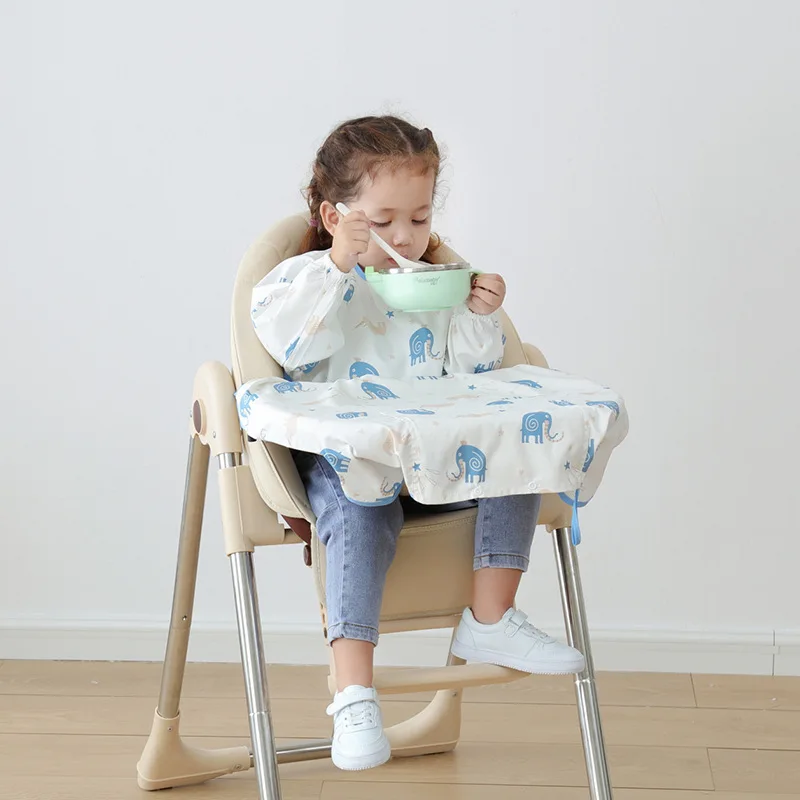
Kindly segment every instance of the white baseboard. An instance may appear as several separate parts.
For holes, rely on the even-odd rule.
[[[776,644],[775,667],[774,674],[784,676],[796,676],[800,675],[800,633],[796,632],[776,632]]]
[[[800,675],[800,632],[704,632],[636,630],[594,630],[592,636],[595,665],[598,670],[767,675]],[[139,620],[71,620],[55,621],[18,619],[0,621],[0,659],[160,661],[163,657],[167,629],[165,624]],[[263,628],[267,660],[274,663],[307,664],[327,664],[328,653],[319,625],[268,625]],[[450,631],[423,631],[383,636],[376,654],[376,662],[383,666],[428,666],[442,664],[445,659]],[[236,630],[233,624],[200,623],[193,625],[188,658],[193,661],[238,662],[239,652]]]

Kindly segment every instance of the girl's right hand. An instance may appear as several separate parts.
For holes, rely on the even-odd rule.
[[[331,254],[331,259],[342,272],[348,273],[356,266],[359,256],[367,251],[370,241],[370,223],[363,211],[352,210],[347,215],[339,214],[339,219],[334,233]]]

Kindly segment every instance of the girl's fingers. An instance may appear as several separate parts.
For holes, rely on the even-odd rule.
[[[505,285],[502,279],[498,280],[492,276],[481,276],[484,280],[478,279],[474,283],[475,288],[481,288],[494,294],[500,297],[504,296],[506,289]]]
[[[491,306],[497,305],[499,297],[496,293],[492,292],[484,287],[475,287],[473,290],[473,294]]]
[[[473,293],[470,297],[468,307],[475,313],[483,315],[490,313],[494,310],[494,306],[473,292]]]

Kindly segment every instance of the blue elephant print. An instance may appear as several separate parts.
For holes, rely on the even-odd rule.
[[[538,383],[532,380],[526,380],[521,380],[511,381],[511,383],[519,384],[520,385],[524,385],[534,389],[539,389],[543,387]]]
[[[345,303],[349,303],[353,296],[355,291],[355,284],[350,284],[347,289],[344,295],[343,299]]]
[[[594,458],[595,454],[595,443],[594,439],[591,439],[588,446],[587,455],[583,465],[582,470],[585,474],[587,472]]]
[[[292,341],[288,347],[285,353],[285,359],[287,361],[296,348],[299,342],[299,337]]]
[[[308,374],[314,370],[318,366],[320,362],[316,361],[308,364],[304,365],[299,368],[299,371],[304,374]]]
[[[410,365],[413,366],[420,362],[425,363],[428,357],[435,359],[440,358],[440,353],[433,353],[434,337],[432,331],[426,326],[415,331],[409,339],[410,353]]]
[[[379,376],[378,370],[368,362],[357,360],[350,366],[349,373],[350,380],[370,375]]]
[[[587,401],[586,406],[603,406],[608,408],[614,413],[615,421],[619,416],[620,412],[620,408],[618,403],[614,401]]]
[[[574,406],[573,402],[566,400],[551,400],[550,403],[558,406],[565,407]]]
[[[254,316],[258,313],[259,309],[264,309],[270,305],[273,300],[273,295],[268,295],[257,303],[255,308],[252,309],[251,315]]]
[[[479,449],[471,445],[463,444],[457,450],[455,458],[456,462],[459,467],[459,473],[450,475],[451,480],[459,480],[463,477],[465,483],[483,482],[486,478],[486,455]]]
[[[474,371],[475,374],[478,374],[492,371],[500,367],[501,363],[500,359],[491,361],[487,364],[480,363],[475,366]]]
[[[369,396],[374,399],[379,399],[383,400],[392,398],[399,399],[392,391],[385,386],[376,383],[368,382],[363,382],[362,387],[363,391]]]
[[[550,432],[552,425],[552,416],[547,412],[538,411],[525,414],[522,420],[521,439],[523,443],[529,443],[532,438],[535,443],[543,443],[545,438],[550,442],[559,442],[563,437],[563,433],[553,436]]]
[[[400,492],[403,486],[402,482],[396,482],[390,485],[389,481],[385,478],[381,486],[381,494],[385,497],[395,498]]]
[[[350,459],[339,452],[331,449],[323,449],[319,454],[324,457],[337,473],[343,474],[348,471],[350,464]]]
[[[291,381],[286,381],[284,382],[274,384],[274,390],[280,394],[292,392],[300,392],[305,391],[301,382]]]
[[[501,400],[494,401],[487,403],[488,406],[505,405],[513,404],[512,401],[503,399]]]
[[[353,411],[347,412],[337,413],[336,416],[341,419],[353,419],[368,416],[367,412],[362,412]]]
[[[241,419],[248,419],[251,412],[251,405],[258,397],[258,395],[248,390],[247,389],[240,399],[239,406],[239,411]]]
[[[397,410],[396,413],[408,415],[432,415],[436,413],[435,411],[424,409],[407,409],[403,410]]]

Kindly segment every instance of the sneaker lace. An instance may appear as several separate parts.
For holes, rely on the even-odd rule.
[[[368,702],[359,702],[348,706],[342,709],[343,721],[347,728],[358,728],[375,726],[375,704]]]
[[[536,627],[531,623],[526,620],[520,627],[524,633],[543,642],[548,642],[553,641],[553,637]]]

